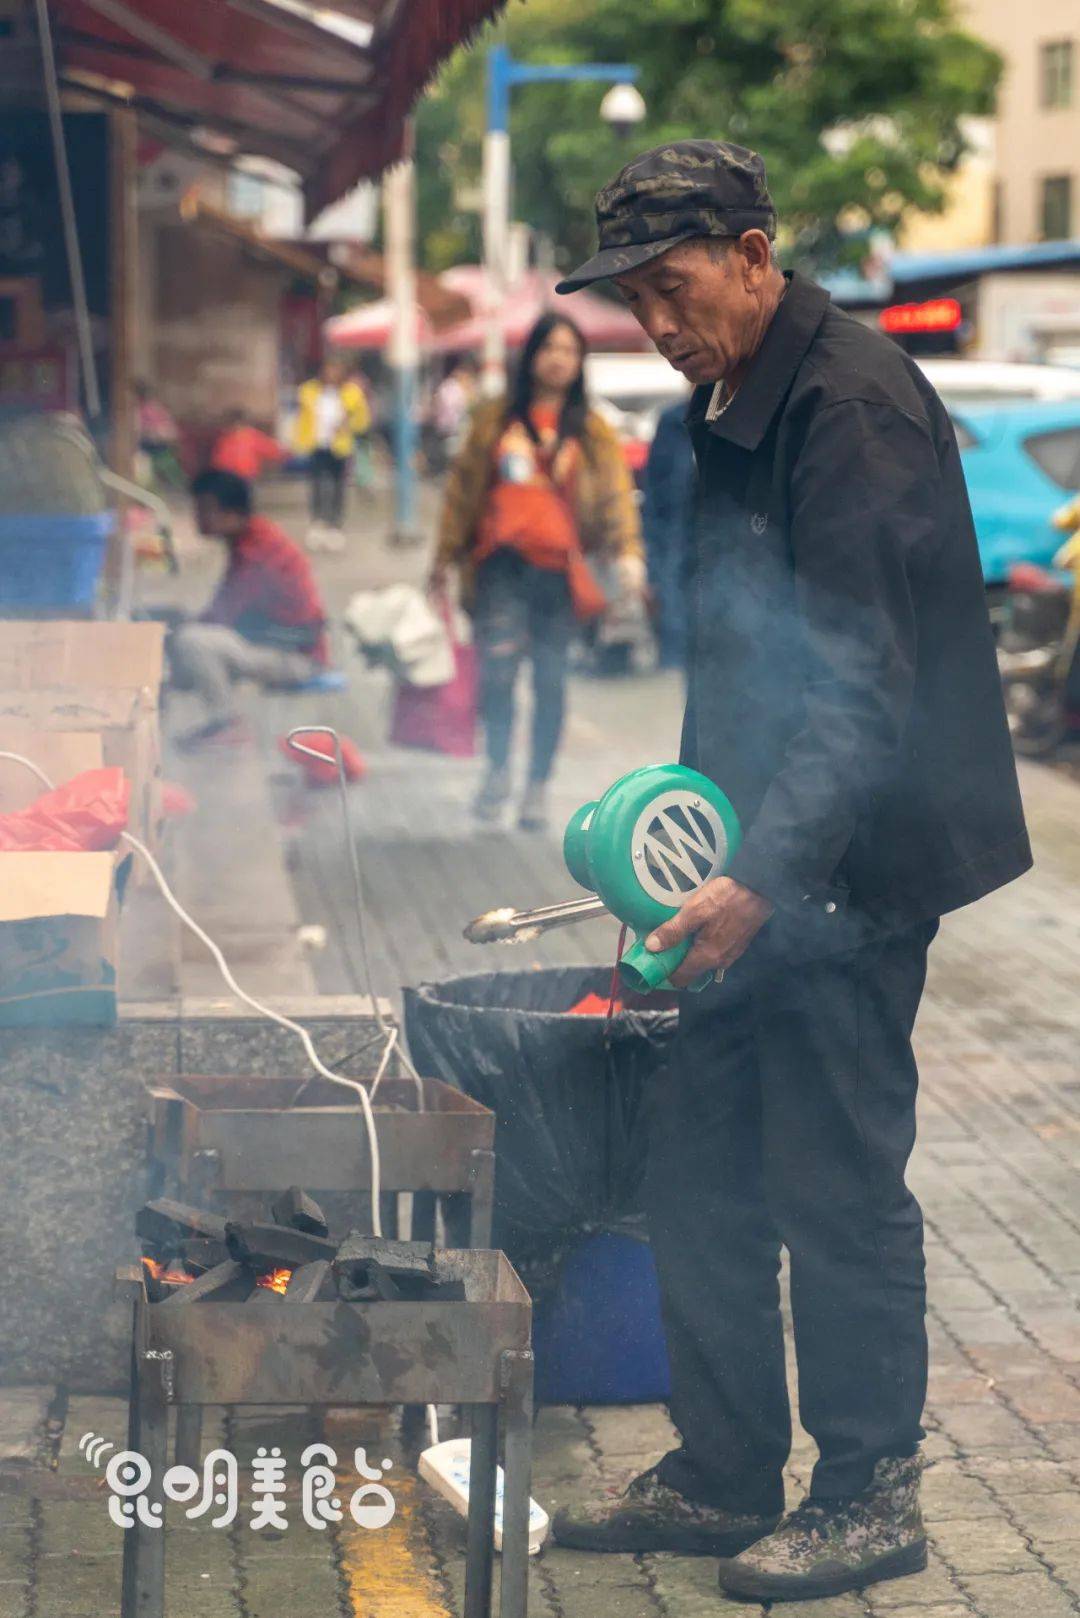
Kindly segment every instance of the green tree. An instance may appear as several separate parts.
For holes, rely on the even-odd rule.
[[[530,0],[510,10],[501,30],[516,57],[548,61],[628,60],[638,64],[649,116],[631,139],[636,150],[677,137],[729,138],[762,151],[781,219],[786,257],[822,271],[861,255],[867,231],[896,231],[911,210],[940,211],[949,179],[965,151],[964,119],[991,112],[1002,63],[994,51],[958,27],[953,0]],[[511,118],[515,180],[514,215],[552,236],[565,262],[591,249],[593,195],[629,155],[628,146],[598,118],[601,85],[535,85],[514,91]],[[455,57],[421,108],[418,124],[421,224],[428,263],[433,269],[478,249],[477,215],[458,205],[478,183],[483,122],[484,45],[489,35]]]

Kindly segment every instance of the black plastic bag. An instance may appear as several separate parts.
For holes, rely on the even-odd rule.
[[[491,1108],[497,1117],[494,1243],[520,1265],[557,1264],[563,1250],[585,1233],[639,1225],[646,1140],[644,1099],[647,1087],[658,1082],[677,1020],[674,995],[629,996],[630,1006],[608,1022],[603,1016],[566,1015],[589,992],[607,997],[612,976],[609,968],[582,967],[475,974],[405,990],[405,1027],[413,1060],[421,1073],[444,1080]]]

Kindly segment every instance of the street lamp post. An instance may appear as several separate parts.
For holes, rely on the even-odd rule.
[[[484,392],[492,395],[501,391],[505,381],[505,339],[503,325],[503,306],[507,291],[507,255],[510,215],[511,170],[509,126],[510,91],[514,85],[541,82],[610,82],[614,87],[604,98],[600,114],[615,127],[625,132],[643,118],[646,106],[634,85],[641,71],[634,64],[545,64],[520,62],[512,58],[506,45],[491,47],[487,60],[487,124],[483,150],[483,236],[486,296],[486,322],[483,371]]]

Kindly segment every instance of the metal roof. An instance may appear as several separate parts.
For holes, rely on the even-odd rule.
[[[213,144],[220,153],[256,153],[281,162],[302,176],[308,213],[311,217],[363,179],[374,177],[403,154],[405,122],[417,95],[446,56],[502,4],[502,0],[224,0],[50,0],[62,83],[136,106],[148,131],[198,148]]]

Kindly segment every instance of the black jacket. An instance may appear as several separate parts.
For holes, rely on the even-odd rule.
[[[774,933],[798,916],[797,932],[842,938],[856,919],[902,927],[969,903],[1023,873],[1031,864],[971,514],[953,429],[943,405],[913,362],[890,341],[834,308],[824,290],[795,274],[739,391],[713,424],[704,419],[712,388],[696,390],[687,416],[699,469],[692,590],[691,675],[681,757],[714,779],[732,799],[745,832],[729,874],[775,902]]]

